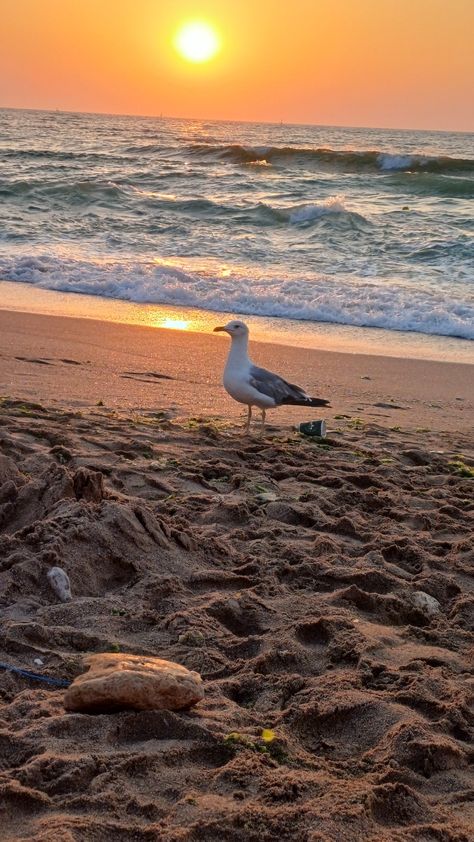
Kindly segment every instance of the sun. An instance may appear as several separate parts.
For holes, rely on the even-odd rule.
[[[206,62],[216,55],[220,48],[220,39],[214,27],[206,22],[200,21],[191,21],[182,25],[176,34],[174,44],[179,54],[185,59],[192,62],[199,63]]]

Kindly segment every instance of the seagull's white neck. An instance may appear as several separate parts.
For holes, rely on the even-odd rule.
[[[248,333],[238,335],[231,336],[231,345],[228,356],[226,366],[227,369],[232,368],[241,368],[250,364],[248,356]]]

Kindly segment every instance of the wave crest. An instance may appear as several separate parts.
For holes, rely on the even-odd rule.
[[[18,258],[0,258],[0,278],[60,291],[82,293],[130,301],[190,306],[208,310],[387,329],[474,339],[474,304],[454,298],[449,288],[432,291],[423,287],[417,288],[391,282],[381,284],[345,277],[320,276],[311,278],[237,277],[214,273],[194,273],[179,267],[132,260],[82,260],[43,254]]]
[[[296,207],[289,212],[289,221],[293,224],[306,223],[306,224],[327,218],[338,223],[344,222],[348,222],[353,224],[368,223],[368,220],[362,215],[347,208],[341,198],[336,197],[332,197],[323,202],[303,205]]]
[[[264,147],[235,144],[213,144],[200,143],[188,145],[188,150],[191,154],[202,157],[213,157],[219,160],[226,160],[236,164],[247,164],[265,161],[269,163],[284,163],[313,162],[331,167],[350,170],[375,170],[383,172],[399,171],[422,172],[474,172],[474,160],[444,156],[434,156],[385,152],[380,150],[341,150],[326,148],[314,148],[285,146],[281,147],[271,146]]]

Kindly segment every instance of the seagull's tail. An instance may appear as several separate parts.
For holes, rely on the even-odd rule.
[[[292,405],[312,407],[325,407],[330,406],[330,402],[326,399],[312,398],[308,396],[304,396],[298,397],[288,396],[281,401],[282,405]]]

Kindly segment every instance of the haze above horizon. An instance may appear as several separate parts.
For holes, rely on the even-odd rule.
[[[0,106],[5,107],[143,116],[187,116],[191,119],[219,120],[454,131],[473,131],[474,54],[471,35],[474,30],[474,2],[467,0],[367,0],[341,0],[337,5],[329,0],[295,0],[291,5],[268,0],[228,0],[194,0],[137,0],[84,0],[78,5],[57,0],[3,0],[0,40]]]

